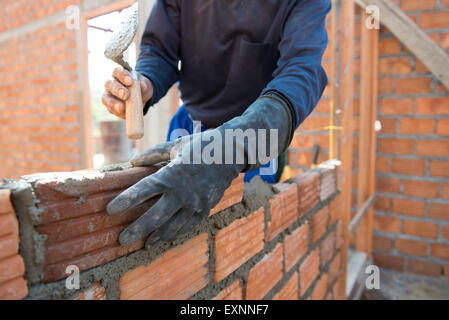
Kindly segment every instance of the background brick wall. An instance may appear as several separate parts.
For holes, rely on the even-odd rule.
[[[72,4],[80,4],[81,0],[41,0],[39,1],[1,1],[2,17],[0,24],[0,84],[0,158],[1,163],[0,177],[15,178],[23,174],[42,171],[58,171],[78,169],[83,166],[81,135],[81,97],[79,85],[80,75],[78,71],[80,46],[77,40],[80,30],[68,30],[65,25],[65,8]],[[50,19],[42,24],[32,24],[39,20],[43,21],[54,14],[60,15],[58,19]]]
[[[69,173],[37,174],[25,177],[19,182],[12,182],[2,187],[11,189],[23,236],[21,250],[27,268],[26,276],[30,293],[28,298],[59,299],[211,299],[340,299],[344,298],[344,291],[337,280],[341,273],[340,248],[342,241],[336,163],[322,164],[315,170],[299,174],[287,182],[271,186],[258,180],[246,185],[242,184],[243,176],[236,179],[210,217],[189,234],[173,242],[151,250],[142,249],[143,241],[124,247],[118,245],[117,236],[126,226],[154,203],[152,199],[126,215],[108,216],[104,210],[109,200],[125,188],[159,168],[138,168],[104,172],[92,170]],[[76,292],[65,289],[66,268],[69,264],[80,268],[81,289]],[[5,270],[0,260],[0,276]],[[28,293],[24,291],[18,298],[22,298]],[[9,194],[9,190],[1,191]]]
[[[375,205],[374,232],[373,240],[374,262],[382,267],[440,277],[444,275],[448,278],[449,249],[449,92],[398,39],[382,26],[380,34],[379,53],[379,95],[377,116],[383,126],[377,137],[376,190],[378,195]],[[323,149],[322,158],[326,159],[329,146],[328,132],[303,132],[329,125],[329,88],[315,110],[299,129],[291,146],[289,160],[294,169],[307,169],[311,163],[311,149],[315,142]],[[444,0],[394,0],[443,50],[449,51],[449,2]],[[352,213],[355,213],[357,206],[357,193],[360,75],[360,9],[356,7],[355,31],[354,138],[353,150],[354,150]],[[330,58],[329,47],[323,62],[329,76],[333,61]],[[331,34],[330,45],[333,45]]]

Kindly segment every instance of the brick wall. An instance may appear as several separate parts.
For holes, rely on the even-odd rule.
[[[379,95],[377,116],[383,126],[377,137],[376,190],[378,195],[375,206],[373,248],[374,254],[374,262],[381,267],[434,276],[449,276],[449,92],[398,39],[382,26],[379,45]],[[449,51],[449,2],[444,0],[394,0],[443,50]],[[299,130],[293,143],[290,154],[290,160],[293,168],[304,169],[310,166],[311,149],[314,143],[318,143],[325,151],[322,156],[326,158],[329,142],[327,132],[302,132],[326,126],[329,122],[329,91],[328,89],[316,109]],[[357,207],[357,189],[360,77],[360,9],[356,6],[355,39],[354,132],[354,152],[352,210],[353,215]],[[323,63],[329,75],[332,65],[330,53],[326,53]],[[330,45],[334,44],[330,34]]]
[[[35,174],[2,186],[11,190],[12,200],[20,222],[21,239],[20,252],[25,260],[29,299],[210,299],[342,299],[345,291],[339,287],[341,231],[340,226],[340,208],[338,199],[336,163],[325,163],[314,170],[299,174],[287,182],[271,186],[257,178],[244,186],[241,176],[234,181],[210,216],[190,233],[172,242],[153,250],[142,249],[143,241],[124,247],[118,245],[117,236],[127,225],[153,204],[155,199],[143,204],[136,210],[121,216],[109,216],[104,212],[106,204],[122,190],[159,168],[140,168],[105,171],[81,171],[70,173]],[[81,289],[77,290],[66,289],[67,265],[76,265],[80,270]],[[9,203],[2,197],[1,208]],[[28,294],[24,291],[15,298],[22,298]],[[2,190],[6,195],[10,190]],[[0,266],[0,276],[4,272]]]
[[[449,196],[446,191],[449,185],[449,92],[442,85],[410,51],[401,44],[385,27],[381,32],[379,70],[379,95],[378,117],[384,127],[378,136],[377,163],[377,191],[379,195],[375,205],[374,232],[374,260],[376,264],[389,268],[438,277],[444,275],[448,278],[447,267],[449,263]],[[402,9],[443,49],[449,49],[449,1],[426,1],[401,0],[397,1]]]
[[[0,176],[10,178],[16,178],[23,174],[42,171],[65,171],[81,168],[83,164],[81,96],[80,91],[79,56],[81,48],[77,41],[80,30],[68,30],[65,25],[65,8],[72,4],[80,4],[81,0],[41,0],[39,1],[1,1],[2,17],[0,24],[0,107],[0,157],[1,161]],[[56,15],[56,18],[48,18]]]

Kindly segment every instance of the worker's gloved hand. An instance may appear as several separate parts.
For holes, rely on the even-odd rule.
[[[151,165],[170,160],[169,164],[162,168],[157,172],[143,179],[122,193],[108,204],[107,209],[108,214],[119,214],[136,206],[157,195],[162,195],[156,204],[120,234],[119,241],[122,245],[129,244],[149,235],[146,244],[147,248],[154,246],[159,242],[171,241],[178,236],[189,231],[204,218],[208,216],[210,211],[221,199],[225,191],[240,172],[252,170],[265,164],[286,150],[291,140],[293,131],[291,111],[285,102],[275,94],[261,97],[247,109],[243,115],[235,118],[215,129],[181,138],[174,141],[161,144],[147,151],[130,162],[135,166]],[[277,135],[270,135],[270,130],[275,130]]]
[[[114,69],[112,76],[113,76],[113,80],[108,80],[105,84],[105,91],[102,97],[102,102],[106,107],[110,113],[123,119],[126,119],[125,102],[129,97],[129,92],[128,87],[132,86],[133,80],[130,72],[120,67]],[[150,80],[142,75],[138,73],[139,82],[140,82],[143,104],[143,105],[152,98],[153,92],[153,88]]]

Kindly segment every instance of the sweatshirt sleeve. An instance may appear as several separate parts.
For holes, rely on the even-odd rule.
[[[179,75],[178,65],[179,61],[180,41],[180,8],[177,0],[156,0],[146,25],[142,38],[138,60],[137,59],[136,71],[149,78],[153,86],[153,97],[146,104],[144,108],[144,115],[148,112],[149,107],[158,102],[167,92],[174,83],[178,81]]]
[[[262,92],[262,96],[269,92],[275,92],[282,96],[289,106],[293,114],[294,129],[298,127],[313,110],[317,104],[328,82],[327,76],[321,64],[323,55],[328,43],[328,38],[324,20],[331,7],[331,0],[298,0],[288,16],[284,25],[281,36],[281,40],[278,48],[280,56],[273,78]]]

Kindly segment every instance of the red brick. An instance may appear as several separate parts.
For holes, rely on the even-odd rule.
[[[244,218],[235,221],[225,228],[218,231],[214,242],[216,254],[216,268],[214,277],[215,282],[219,282],[238,268],[256,254],[264,248],[264,210],[262,206],[259,210]]]
[[[375,230],[393,233],[399,233],[400,231],[400,219],[398,218],[386,216],[381,216],[375,215],[373,221],[373,229]]]
[[[304,255],[307,251],[308,247],[309,229],[308,221],[301,226],[295,230],[290,234],[285,236],[284,244],[285,256],[285,266],[287,271],[289,271]]]
[[[406,0],[401,2],[401,9],[405,11],[418,11],[435,8],[436,6],[436,0],[428,0],[424,1],[418,0]]]
[[[432,176],[449,178],[449,163],[446,161],[430,161],[429,166],[430,173]]]
[[[420,94],[429,93],[431,90],[431,77],[416,77],[414,78],[404,78],[396,80],[396,94]]]
[[[449,225],[444,225],[446,226],[442,226],[442,234],[443,238],[446,238],[444,239],[449,240]]]
[[[449,260],[449,245],[442,244],[438,243],[434,243],[432,244],[431,245],[431,254],[433,257],[445,260]]]
[[[410,272],[414,273],[421,274],[428,276],[440,277],[442,273],[442,266],[439,264],[421,260],[409,259],[407,263],[407,271]]]
[[[304,216],[306,214],[318,203],[319,187],[319,174],[314,171],[306,171],[308,172],[301,173],[294,177],[293,180],[297,185],[298,189],[298,209],[300,216]]]
[[[378,177],[377,179],[376,177],[376,190],[381,192],[390,193],[395,193],[399,192],[399,179],[397,178],[382,178]]]
[[[87,194],[92,194],[126,188],[134,184],[143,178],[157,171],[159,167],[143,167],[141,168],[133,168],[124,170],[105,172],[101,172],[97,170],[86,170],[64,173],[60,172],[56,173],[49,173],[30,175],[23,177],[33,183],[34,188],[37,198],[43,203],[71,198],[81,197]]]
[[[298,277],[297,272],[294,272],[290,279],[278,293],[274,295],[273,300],[298,300]]]
[[[336,231],[333,231],[325,238],[321,244],[320,249],[320,254],[321,262],[322,266],[326,265],[335,253],[337,240],[336,237]]]
[[[412,153],[413,145],[413,140],[409,139],[405,139],[385,138],[381,138],[379,141],[379,149],[381,153],[388,154],[410,154]]]
[[[313,290],[311,297],[312,300],[323,300],[327,291],[327,288],[328,278],[327,274],[323,274],[317,282]]]
[[[394,55],[399,54],[401,50],[400,43],[396,38],[382,38],[384,39],[379,39],[379,54],[382,55]]]
[[[372,240],[373,247],[375,250],[386,251],[391,251],[392,247],[392,239],[387,237],[377,236],[373,236],[373,242]]]
[[[448,157],[449,155],[449,140],[417,140],[416,143],[416,152],[418,155],[427,156],[441,156]]]
[[[449,21],[447,18],[449,15],[449,11],[447,10],[438,10],[440,11],[430,12],[423,12],[420,16],[420,25],[423,29],[427,29],[448,28],[449,26]]]
[[[213,298],[213,300],[242,300],[242,289],[239,280],[235,280],[233,283],[221,291],[218,295]]]
[[[438,234],[438,224],[429,222],[418,221],[412,220],[404,220],[403,223],[403,232],[406,234],[422,237],[429,238],[437,238]]]
[[[96,282],[89,288],[78,295],[74,300],[106,300],[106,296],[105,289],[99,282]]]
[[[0,284],[0,300],[19,300],[25,298],[28,294],[28,290],[26,280],[21,277],[16,278]]]
[[[433,98],[429,98],[425,97],[427,98],[417,98],[417,114],[428,115],[446,115],[449,107],[449,98],[445,97]]]
[[[17,229],[18,227],[16,218],[14,214],[6,214],[0,216],[0,236],[8,235],[10,234],[17,233]]]
[[[383,58],[379,59],[379,73],[383,75],[409,74],[412,70],[411,65],[411,59],[408,57],[396,57],[392,58],[388,57],[390,58]]]
[[[403,183],[403,194],[406,195],[418,197],[431,198],[436,198],[437,196],[438,191],[438,187],[437,183],[429,182],[425,181],[411,180],[404,180]]]
[[[432,119],[424,119],[406,118],[401,119],[400,133],[404,134],[423,135],[429,134],[433,134],[434,130],[434,120]]]
[[[316,249],[311,253],[309,254],[300,267],[300,295],[303,296],[312,283],[317,277],[319,272],[320,260],[318,249]]]
[[[53,264],[44,265],[44,275],[43,282],[46,283],[55,281],[64,278],[68,276],[65,272],[67,265],[77,265],[81,271],[89,269],[113,260],[121,256],[123,256],[140,249],[144,247],[144,241],[143,239],[132,244],[124,246],[118,245],[100,249],[78,257],[69,260],[63,261]]]
[[[382,127],[380,132],[378,133],[390,133],[392,134],[396,133],[397,120],[396,119],[386,118],[380,118],[381,123]]]
[[[336,166],[330,162],[323,162],[316,168],[321,172],[320,185],[320,197],[321,201],[324,201],[334,194],[336,192],[337,174]]]
[[[445,199],[449,199],[449,183],[441,183],[441,195],[440,193],[441,198]]]
[[[207,234],[202,234],[182,245],[174,248],[168,251],[147,266],[141,266],[125,273],[120,280],[120,299],[126,300],[174,299],[187,299],[207,285],[207,269],[208,253]]]
[[[281,192],[269,199],[269,203],[271,219],[267,224],[266,240],[270,241],[295,221],[297,217],[298,207],[297,186],[294,184],[279,183],[273,186]]]
[[[14,256],[6,259],[1,260],[0,263],[0,283],[1,283],[14,279],[23,275],[25,271],[24,262],[21,256],[17,255]]]
[[[407,254],[425,257],[427,256],[427,242],[405,239],[399,239],[399,238],[395,240],[395,246],[398,251]]]
[[[234,180],[229,188],[225,192],[222,198],[218,204],[210,211],[210,216],[215,214],[230,207],[235,204],[240,203],[243,197],[244,183],[244,174],[240,174],[239,177]]]
[[[411,159],[394,158],[392,161],[391,171],[395,173],[413,175],[425,175],[425,160],[421,159]]]
[[[429,207],[429,211],[428,213],[429,217],[434,219],[449,220],[449,205],[440,203],[431,203]]]
[[[260,300],[275,286],[282,277],[282,245],[278,244],[274,250],[269,253],[250,270],[246,290],[246,299],[251,300]]]
[[[330,204],[330,217],[329,224],[333,224],[338,221],[341,217],[341,216],[343,209],[344,202],[343,201],[341,194],[334,198],[334,199]]]
[[[404,259],[401,257],[394,256],[386,254],[376,253],[374,253],[373,256],[374,260],[374,264],[378,266],[383,268],[396,270],[399,271],[403,271],[404,265]]]
[[[326,206],[323,208],[314,215],[312,219],[312,242],[315,242],[323,236],[326,230],[328,222],[329,214],[329,208],[330,207]]]
[[[18,237],[14,235],[10,235],[6,236],[0,237],[0,259],[2,259],[10,257],[18,253],[18,249],[19,245],[18,241]]]
[[[449,119],[439,119],[437,125],[437,134],[440,135],[445,136],[449,136]]]
[[[419,201],[409,200],[405,199],[393,198],[393,206],[392,211],[395,213],[419,217],[424,217],[425,213],[425,206],[426,206],[424,201]]]
[[[375,167],[376,172],[387,173],[389,172],[389,167],[390,159],[385,157],[379,157],[381,156],[377,157],[376,158],[376,169]]]
[[[381,114],[387,115],[404,114],[408,115],[413,113],[413,100],[409,98],[384,98],[382,99],[381,100],[381,105],[380,110]]]
[[[8,189],[0,189],[0,215],[8,213],[14,212],[14,209],[12,207],[10,200],[10,190]]]
[[[381,94],[386,94],[393,93],[393,79],[389,78],[379,78],[378,81],[379,81],[378,85],[379,89],[378,93]]]
[[[376,198],[374,204],[374,209],[378,211],[382,211],[386,212],[390,210],[391,206],[391,199],[388,197],[380,196],[376,196]]]
[[[342,270],[342,266],[340,256],[340,252],[331,262],[329,267],[328,280],[329,285],[333,283],[338,277],[340,274]]]

